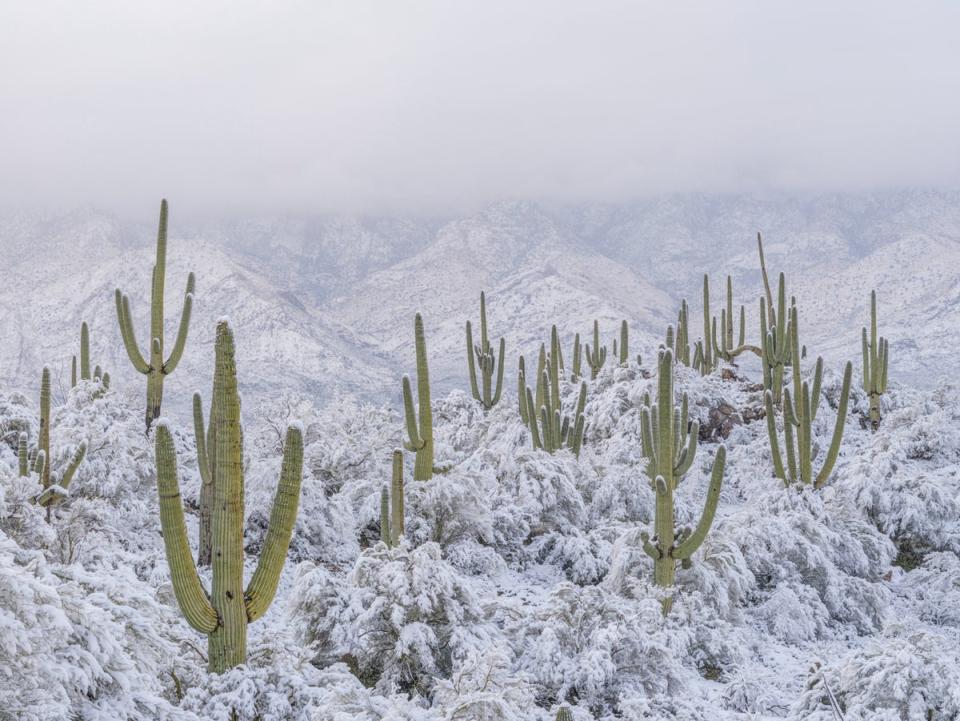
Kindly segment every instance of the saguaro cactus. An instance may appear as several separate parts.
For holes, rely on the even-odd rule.
[[[869,341],[867,327],[862,328],[863,386],[869,397],[869,419],[872,430],[876,431],[879,427],[881,420],[881,397],[886,392],[887,386],[889,351],[889,345],[886,339],[878,336],[876,290],[871,292],[871,317]]]
[[[67,490],[77,470],[84,459],[87,448],[87,441],[82,441],[77,447],[59,478],[54,479],[52,475],[52,458],[50,446],[51,414],[51,373],[49,367],[44,367],[41,376],[40,405],[40,427],[37,447],[33,465],[33,472],[37,473],[41,481],[42,491],[34,498],[37,504],[48,509],[48,521],[50,516],[49,508],[67,498]],[[18,462],[21,475],[25,476],[30,474],[23,471],[29,463],[26,453],[26,436],[22,433],[18,441]]]
[[[404,532],[404,497],[403,474],[403,459],[401,450],[394,450],[392,464],[392,479],[390,489],[383,487],[381,494],[381,503],[380,526],[381,540],[390,548],[397,546]]]
[[[581,382],[578,400],[572,417],[563,413],[560,396],[558,375],[553,367],[553,359],[549,358],[541,372],[538,387],[539,396],[535,396],[533,390],[527,386],[525,377],[521,374],[520,383],[525,389],[524,419],[531,434],[531,440],[534,447],[552,453],[566,446],[578,457],[582,446],[585,427],[586,382]]]
[[[78,380],[99,380],[105,389],[109,387],[109,373],[102,372],[101,365],[96,365],[91,375],[90,347],[89,328],[87,322],[83,321],[81,327],[81,337],[79,363],[76,355],[72,356],[71,371],[71,387],[76,387]]]
[[[404,444],[408,451],[415,452],[414,480],[427,480],[432,479],[434,454],[432,416],[426,346],[422,318],[418,312],[415,317],[415,339],[418,397],[419,424],[414,406],[409,376],[405,375],[402,381],[402,389],[406,423],[409,440]]]
[[[593,347],[591,348],[590,344],[586,344],[586,357],[591,370],[591,379],[595,379],[605,362],[607,354],[607,350],[606,346],[600,347],[599,321],[595,319],[593,329]]]
[[[627,367],[629,362],[629,347],[628,324],[626,320],[624,319],[621,324],[619,350],[619,365],[622,367]]]
[[[165,422],[159,423],[156,432],[156,456],[161,525],[172,584],[180,608],[190,626],[208,637],[208,671],[222,673],[246,661],[246,637],[248,624],[260,618],[271,605],[285,560],[297,512],[302,474],[303,448],[302,431],[296,425],[287,428],[280,478],[267,533],[257,566],[245,590],[243,584],[244,555],[243,538],[244,508],[244,480],[242,437],[233,334],[226,320],[217,325],[215,353],[216,363],[214,380],[215,468],[215,498],[212,522],[213,552],[211,593],[207,593],[197,572],[189,546],[179,488],[176,453],[170,429]]]
[[[185,346],[190,320],[195,282],[192,271],[188,276],[181,320],[173,349],[169,356],[164,361],[164,287],[165,281],[168,207],[165,199],[161,203],[155,263],[152,272],[151,295],[151,327],[149,341],[149,363],[142,354],[134,332],[129,299],[118,287],[115,292],[116,310],[122,338],[127,354],[136,370],[147,376],[147,401],[145,417],[146,428],[148,432],[154,420],[160,416],[164,377],[173,372],[181,359]]]
[[[759,356],[763,355],[760,347],[746,344],[746,323],[745,306],[740,305],[738,342],[734,345],[733,289],[731,276],[727,275],[726,307],[721,310],[719,339],[717,332],[717,318],[713,318],[711,328],[711,339],[714,352],[716,357],[729,363],[742,353],[749,351]]]
[[[579,333],[575,333],[572,355],[572,369],[570,378],[571,382],[575,382],[581,379],[582,375],[582,350]]]
[[[654,559],[654,582],[661,587],[673,587],[677,561],[689,566],[691,556],[702,544],[711,526],[716,510],[722,483],[726,452],[724,445],[719,447],[715,457],[704,511],[695,529],[675,529],[674,508],[674,492],[692,463],[696,451],[699,428],[695,421],[688,425],[687,411],[688,401],[685,393],[678,410],[674,405],[673,362],[672,351],[663,348],[658,357],[658,388],[656,404],[650,403],[641,409],[641,435],[643,454],[647,460],[647,473],[653,480],[656,496],[654,534],[652,538],[645,532],[641,534],[645,552]],[[673,599],[664,600],[663,611],[669,613]]]
[[[789,389],[784,390],[783,407],[784,445],[788,465],[784,467],[776,425],[773,393],[769,389],[764,393],[768,432],[775,475],[789,485],[793,483],[812,484],[816,488],[822,487],[828,480],[837,459],[843,434],[847,410],[852,372],[852,364],[848,362],[845,368],[832,440],[820,471],[814,475],[812,464],[815,457],[812,434],[812,427],[820,397],[820,386],[819,379],[823,361],[819,357],[812,390],[808,381],[799,382],[799,354],[795,352],[794,359],[795,390],[792,397]]]
[[[488,340],[485,298],[485,294],[481,292],[480,300],[481,334],[481,341],[479,345],[474,345],[470,320],[466,321],[466,333],[468,368],[472,393],[475,399],[483,404],[484,408],[488,410],[498,403],[501,396],[503,376],[505,351],[505,338],[500,338],[498,359],[495,360],[492,348]],[[481,379],[478,385],[476,369],[479,362]],[[494,369],[497,373],[496,384],[493,388],[493,379]]]
[[[216,469],[216,409],[217,396],[214,391],[210,414],[209,423],[205,429],[201,394],[196,391],[193,396],[193,417],[198,469],[201,477],[201,486],[199,502],[199,531],[197,565],[204,567],[210,565],[212,549],[212,520],[215,491],[214,473]]]
[[[762,348],[762,367],[764,388],[771,393],[775,404],[779,405],[781,401],[784,372],[785,367],[790,364],[792,353],[790,342],[794,335],[789,326],[789,315],[795,308],[795,302],[791,303],[789,312],[786,303],[785,275],[780,272],[778,287],[778,297],[776,311],[767,307],[765,299],[760,297],[760,329]]]

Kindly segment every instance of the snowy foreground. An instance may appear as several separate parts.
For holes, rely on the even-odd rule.
[[[960,391],[951,385],[925,393],[897,386],[886,396],[884,424],[875,435],[860,426],[867,398],[855,388],[840,461],[828,486],[819,491],[786,489],[773,477],[761,393],[751,379],[703,378],[680,366],[677,382],[705,429],[717,429],[721,403],[739,417],[726,424],[727,468],[718,519],[690,570],[680,570],[672,614],[664,620],[649,558],[640,548],[639,533],[652,527],[654,494],[641,466],[638,405],[654,381],[635,368],[606,367],[589,389],[587,444],[580,458],[532,451],[512,393],[487,415],[463,392],[435,401],[436,462],[453,468],[426,483],[407,481],[406,541],[392,552],[378,541],[379,493],[389,479],[391,450],[401,445],[401,417],[393,410],[352,404],[297,410],[307,429],[302,505],[278,597],[264,619],[251,626],[249,665],[217,677],[205,673],[206,640],[186,626],[173,597],[160,534],[152,442],[142,432],[142,408],[114,390],[98,398],[92,382],[80,382],[53,416],[54,467],[84,438],[91,450],[51,525],[30,501],[37,479],[19,479],[14,448],[19,429],[36,438],[36,400],[11,394],[0,402],[0,719],[50,719],[437,720],[553,719],[562,704],[571,707],[574,719],[803,719],[833,721],[832,692],[848,721],[946,721],[960,716]],[[260,413],[246,410],[248,565],[262,542],[280,463],[276,435]],[[703,440],[693,467],[678,491],[678,527],[699,517],[717,439]],[[192,533],[199,485],[189,417],[172,419]],[[840,377],[828,371],[815,429],[822,448],[832,430]]]

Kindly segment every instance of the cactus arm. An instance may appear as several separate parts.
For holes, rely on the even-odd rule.
[[[380,539],[388,548],[392,546],[391,538],[390,519],[390,498],[388,489],[384,486],[381,490],[380,505]]]
[[[28,445],[28,437],[25,432],[21,432],[18,437],[18,455],[19,477],[28,477],[30,470],[29,466]]]
[[[71,388],[76,387],[78,379],[77,366],[77,359],[76,355],[72,356],[71,369]]]
[[[256,568],[245,593],[245,600],[248,621],[252,622],[261,617],[269,607],[275,595],[281,572],[285,562],[297,514],[302,477],[303,455],[303,444],[302,433],[298,427],[292,426],[287,429],[281,472],[264,545]]]
[[[769,322],[772,326],[775,322],[773,316],[773,299],[769,279],[766,268],[761,233],[758,231],[757,236],[759,257],[764,288],[768,305],[770,315]]]
[[[468,320],[465,327],[466,331],[466,344],[467,350],[468,372],[471,389],[471,392],[475,400],[482,401],[480,392],[477,381],[476,372],[475,356],[476,350],[473,342],[471,322]]]
[[[692,555],[702,544],[712,524],[716,511],[722,485],[725,462],[726,450],[724,446],[720,445],[717,451],[712,471],[711,478],[703,513],[694,531],[690,534],[674,549],[672,556],[677,559],[689,559]]]
[[[116,288],[115,298],[118,321],[121,332],[121,337],[128,356],[136,371],[143,374],[148,374],[151,368],[141,353],[136,339],[131,316],[129,298]]]
[[[585,418],[582,414],[576,418],[573,433],[573,438],[571,446],[572,451],[578,459],[580,452],[582,446],[585,428]]]
[[[218,628],[219,622],[218,616],[201,584],[189,547],[176,470],[176,456],[172,437],[166,424],[159,424],[156,435],[156,452],[160,516],[166,555],[170,569],[171,579],[178,604],[190,626],[202,633],[211,633]]]
[[[42,487],[45,491],[51,484],[50,473],[50,461],[52,457],[50,451],[51,396],[51,373],[49,367],[44,366],[41,376],[40,407],[40,425],[38,447],[38,455],[42,450],[47,461],[43,466],[40,474]]]
[[[66,490],[69,486],[74,476],[85,456],[87,449],[87,441],[83,440],[79,445],[70,460],[59,482],[60,487]]]
[[[33,472],[42,477],[46,468],[46,452],[41,449],[36,452],[33,461]]]
[[[499,345],[499,349],[497,367],[497,379],[493,398],[490,404],[491,406],[495,405],[500,401],[502,392],[504,371],[505,349],[505,339],[501,337]]]
[[[738,347],[743,348],[746,344],[746,322],[745,305],[740,305],[740,325],[738,341]],[[759,351],[755,351],[759,355]]]
[[[528,424],[529,412],[527,402],[525,371],[525,364],[524,357],[521,355],[518,362],[518,386],[517,388],[519,413],[524,424]]]
[[[863,390],[868,393],[872,393],[871,370],[871,359],[868,345],[867,334],[867,330],[864,326],[862,329],[862,354],[863,376]]]
[[[181,317],[174,346],[169,357],[162,365],[162,373],[168,375],[173,372],[181,360],[185,347],[190,323],[195,284],[195,275],[191,272],[188,277]]]
[[[800,477],[804,483],[811,483],[813,478],[812,469],[812,432],[810,387],[807,382],[803,382],[801,388],[800,405],[802,413],[798,427],[798,437],[800,468]]]
[[[823,370],[823,361],[822,357],[818,357],[815,366],[812,386],[811,389],[811,413],[810,420],[812,425],[818,411],[821,394]]]
[[[394,450],[393,455],[391,490],[391,513],[390,517],[391,545],[396,546],[405,532],[404,507],[403,457],[401,450]]]
[[[829,449],[823,465],[815,480],[815,488],[823,487],[832,472],[838,456],[842,439],[847,411],[852,373],[852,364],[848,361],[845,368],[842,385],[840,400],[837,413],[837,417],[833,435]]]
[[[768,433],[775,476],[787,483],[787,479],[781,455],[774,411],[772,391],[767,390],[764,394],[764,399],[766,415]]]
[[[529,387],[526,390],[528,421],[528,426],[531,432],[532,442],[535,449],[542,449],[543,445],[539,435],[537,423],[537,413],[535,409],[533,393]]]
[[[424,447],[425,442],[420,436],[418,431],[416,415],[413,405],[412,394],[409,376],[405,375],[402,380],[403,401],[404,405],[406,423],[409,440],[405,445],[408,450],[415,452],[420,450]]]
[[[81,327],[81,339],[80,362],[80,378],[83,380],[91,380],[90,352],[89,329],[87,322],[83,321]]]
[[[691,425],[686,444],[683,448],[681,454],[679,461],[674,470],[675,477],[679,482],[691,467],[698,447],[699,429],[699,423],[695,420]]]
[[[659,548],[651,542],[649,534],[644,530],[640,535],[643,549],[649,556],[655,560],[660,560],[663,555]]]

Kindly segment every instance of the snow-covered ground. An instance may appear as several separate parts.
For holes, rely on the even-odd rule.
[[[504,400],[487,414],[462,390],[434,397],[437,463],[451,468],[427,482],[406,481],[406,540],[392,551],[379,542],[379,493],[389,479],[391,451],[402,444],[402,420],[395,407],[346,398],[314,407],[307,399],[245,402],[248,575],[262,542],[280,465],[277,429],[296,416],[307,428],[301,508],[278,596],[264,618],[251,626],[248,665],[217,677],[205,673],[206,640],[187,626],[175,604],[160,535],[152,440],[143,435],[139,393],[113,390],[101,395],[90,381],[67,392],[52,421],[54,468],[85,438],[91,451],[50,524],[30,501],[38,479],[18,479],[14,445],[19,430],[37,431],[36,399],[9,392],[0,401],[0,719],[182,719],[492,721],[553,719],[562,704],[571,707],[574,719],[795,720],[836,721],[828,699],[833,694],[847,721],[945,721],[960,718],[960,389],[949,383],[918,391],[892,377],[881,428],[874,434],[860,424],[868,403],[856,382],[840,458],[830,482],[820,490],[786,488],[773,477],[761,393],[751,372],[702,377],[680,366],[676,378],[704,432],[695,463],[677,492],[678,527],[698,519],[719,439],[729,454],[717,518],[691,569],[679,570],[672,613],[665,618],[639,534],[651,528],[654,496],[640,456],[640,398],[655,387],[655,348],[642,345],[643,368],[606,366],[589,386],[586,445],[579,457],[534,451],[517,409],[513,366],[507,366]],[[187,415],[173,424],[189,528],[195,536],[199,479]],[[840,368],[829,363],[814,432],[822,456],[834,425]],[[730,405],[739,417],[718,434],[716,409]],[[242,330],[240,326],[239,376],[245,377]]]

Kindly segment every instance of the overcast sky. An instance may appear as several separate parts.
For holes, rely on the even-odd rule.
[[[688,2],[540,1],[312,2],[130,2],[10,0],[0,5],[0,205],[71,206],[90,203],[129,215],[154,214],[161,195],[187,214],[242,212],[323,212],[460,213],[504,197],[574,200],[617,199],[674,191],[808,192],[913,185],[960,186],[960,1],[894,2],[744,0]]]

